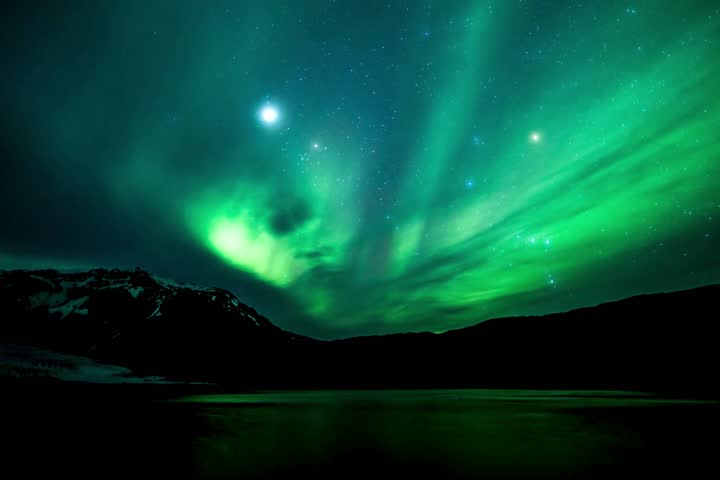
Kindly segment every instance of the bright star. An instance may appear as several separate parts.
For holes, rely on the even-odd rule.
[[[317,149],[315,150],[319,149],[319,145],[318,143],[314,143],[313,145],[313,149]]]
[[[541,134],[538,132],[532,132],[530,135],[530,140],[534,143],[538,143],[541,139]]]
[[[272,125],[276,123],[279,117],[279,113],[276,107],[270,105],[266,105],[261,108],[260,114],[260,118],[264,124],[268,125]]]

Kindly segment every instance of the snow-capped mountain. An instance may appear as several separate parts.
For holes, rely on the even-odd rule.
[[[219,372],[218,363],[259,361],[265,351],[281,348],[287,343],[308,342],[306,338],[283,331],[227,290],[181,283],[159,277],[138,269],[131,271],[96,269],[87,272],[63,273],[53,270],[0,272],[0,300],[5,318],[0,323],[0,342],[10,344],[33,345],[72,355],[81,355],[141,370],[150,374],[204,375],[212,363],[212,371]]]
[[[239,301],[231,292],[218,288],[209,288],[162,278],[141,270],[129,271],[96,269],[87,272],[73,273],[60,273],[53,270],[0,272],[0,280],[3,293],[10,293],[26,312],[47,312],[51,318],[62,320],[68,317],[89,315],[91,307],[96,306],[97,297],[122,297],[137,304],[140,308],[148,311],[147,319],[161,317],[166,309],[172,309],[174,304],[191,299],[228,312],[235,313],[257,327],[274,327],[267,319],[259,315],[255,310]]]

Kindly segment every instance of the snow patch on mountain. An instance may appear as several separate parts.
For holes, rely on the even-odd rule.
[[[136,286],[132,287],[128,287],[127,289],[133,298],[133,299],[137,299],[140,293],[142,293],[144,289],[140,286]]]
[[[164,300],[164,298],[160,298],[157,300],[157,304],[155,310],[146,318],[149,319],[158,316],[162,316],[162,312],[160,310]]]
[[[40,291],[30,297],[29,300],[31,308],[37,308],[44,305],[48,306],[50,308],[62,305],[68,301],[67,291],[56,292]]]
[[[89,297],[88,296],[84,296],[75,299],[71,299],[60,305],[53,307],[48,308],[49,313],[53,314],[60,313],[60,320],[65,318],[72,313],[80,315],[88,315],[88,309],[81,307],[88,301]]]
[[[43,282],[47,284],[52,288],[55,288],[54,284],[48,280],[42,277],[35,275],[30,275],[30,278],[32,278]]]
[[[204,287],[192,284],[186,283],[182,283],[160,277],[153,274],[149,274],[150,278],[151,278],[158,284],[168,289],[172,290],[178,288],[195,290],[205,292],[212,292],[216,290],[215,288]]]

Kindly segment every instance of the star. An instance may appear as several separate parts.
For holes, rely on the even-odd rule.
[[[278,121],[279,117],[279,112],[275,106],[268,104],[261,108],[260,113],[260,118],[263,123],[267,125],[273,125]]]
[[[541,138],[542,138],[540,133],[538,132],[532,132],[529,137],[531,142],[536,143],[540,142]]]

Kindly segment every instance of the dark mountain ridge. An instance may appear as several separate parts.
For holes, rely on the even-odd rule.
[[[283,331],[226,290],[177,283],[137,270],[133,272],[99,269],[81,273],[59,273],[53,270],[0,272],[0,308],[4,313],[0,328],[0,343],[30,345],[128,367],[136,372],[179,379],[205,380],[238,387],[269,388],[403,388],[422,387],[634,389],[680,392],[717,393],[715,370],[718,360],[715,325],[720,284],[677,292],[643,295],[587,308],[542,316],[500,318],[440,334],[425,332],[321,341]]]
[[[274,360],[265,358],[268,351],[287,349],[293,342],[311,342],[308,338],[283,331],[253,309],[242,303],[229,291],[217,288],[208,288],[166,280],[140,270],[130,271],[96,269],[80,273],[62,273],[52,270],[30,271],[11,271],[0,273],[0,308],[4,313],[0,333],[0,342],[41,347],[68,354],[85,356],[105,362],[125,366],[144,374],[160,374],[174,378],[196,380],[229,381],[229,370],[245,383],[252,384],[260,381]]]

